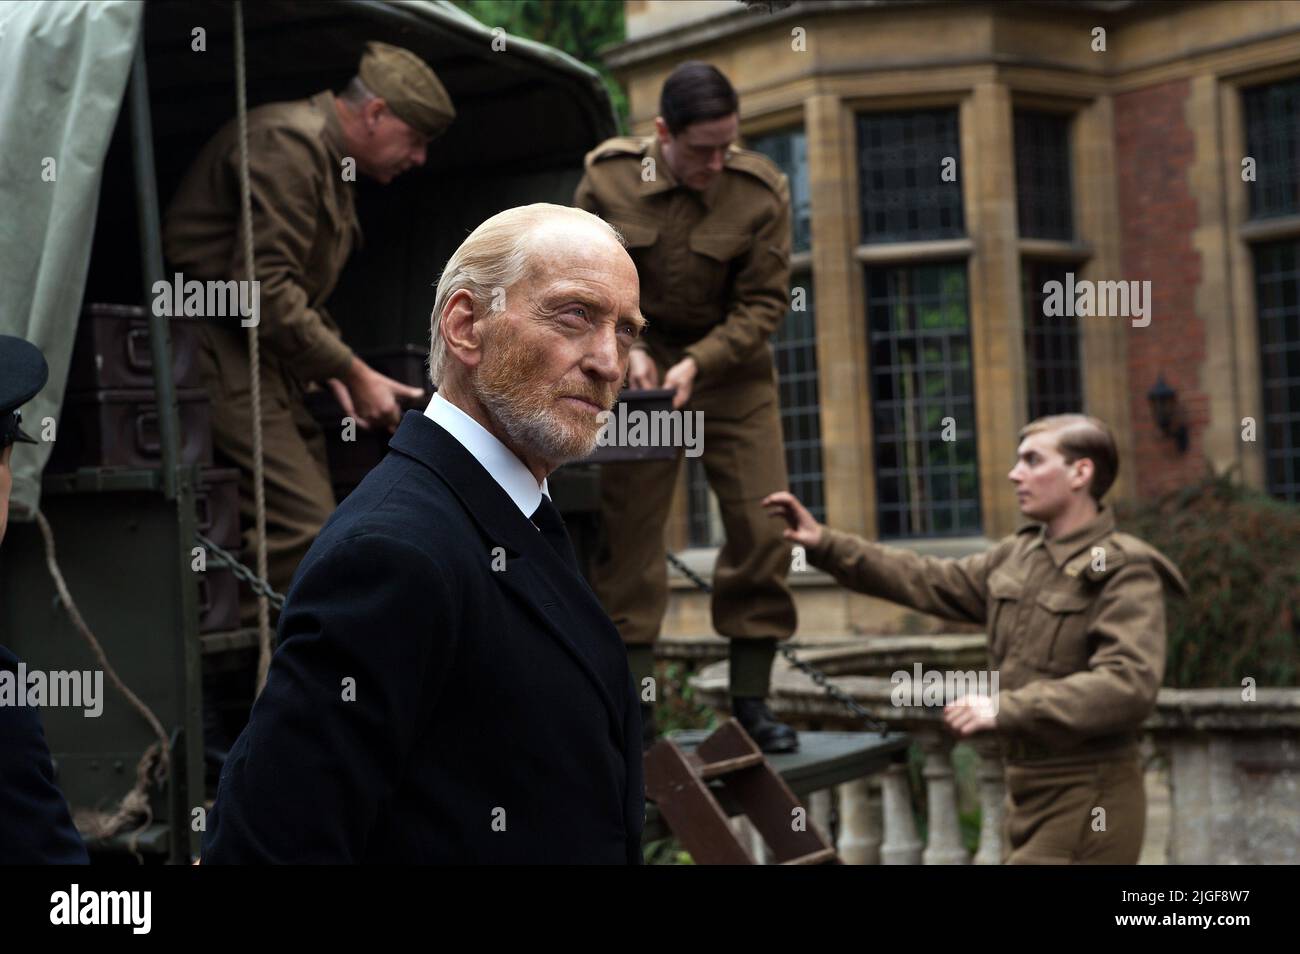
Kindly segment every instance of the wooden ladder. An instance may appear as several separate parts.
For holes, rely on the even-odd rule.
[[[795,824],[800,803],[735,718],[728,719],[689,754],[668,738],[662,739],[646,752],[644,764],[647,798],[655,802],[664,820],[697,864],[727,864],[752,865],[757,863],[731,826],[709,783],[715,779],[763,837],[779,864],[807,865],[843,863],[834,849],[827,844],[803,810],[801,826]]]

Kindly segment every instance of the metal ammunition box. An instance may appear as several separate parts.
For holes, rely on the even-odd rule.
[[[211,567],[198,576],[199,633],[232,631],[239,626],[239,584],[231,569],[224,567]],[[240,558],[240,551],[231,551],[233,556]]]
[[[239,493],[239,471],[234,469],[204,469],[195,494],[196,516],[196,530],[214,542],[229,551],[241,545]]]
[[[116,304],[89,304],[83,310],[77,331],[66,387],[67,392],[154,388],[153,363],[147,314],[142,307]],[[200,345],[196,318],[177,318],[169,321],[174,384],[178,388],[196,388],[202,385],[198,357]]]
[[[159,466],[161,453],[156,396],[152,390],[101,391],[67,393],[46,473],[66,473],[85,467],[149,468]],[[181,435],[180,464],[212,464],[212,442],[207,394],[201,390],[191,389],[177,392]]]

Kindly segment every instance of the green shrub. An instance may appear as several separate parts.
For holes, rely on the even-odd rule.
[[[1245,677],[1253,677],[1259,686],[1295,686],[1300,676],[1300,507],[1240,485],[1229,473],[1208,473],[1203,480],[1173,492],[1154,502],[1117,507],[1118,526],[1157,547],[1179,567],[1191,588],[1189,599],[1168,599],[1166,686],[1181,688],[1238,686]]]
[[[658,700],[655,708],[657,726],[661,734],[690,729],[714,729],[718,723],[716,712],[698,701],[695,690],[689,682],[701,666],[698,662],[687,660],[656,660],[656,683],[658,687]]]

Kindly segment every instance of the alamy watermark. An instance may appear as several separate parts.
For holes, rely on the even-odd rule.
[[[103,670],[71,671],[53,671],[29,670],[24,662],[19,662],[15,671],[0,670],[0,707],[59,707],[82,708],[84,718],[98,718],[103,711]]]
[[[979,695],[989,697],[995,715],[998,705],[999,671],[924,670],[921,663],[915,663],[912,672],[897,670],[891,676],[891,703],[896,707],[941,707],[958,702],[966,696]]]
[[[698,458],[703,452],[703,411],[628,409],[626,403],[621,403],[612,411],[601,411],[597,417],[602,426],[597,438],[597,446],[634,447],[685,447],[685,457]]]
[[[72,883],[67,891],[54,891],[50,897],[50,924],[57,926],[129,926],[136,935],[151,933],[151,890],[124,890],[118,891],[81,889],[79,883]]]
[[[162,279],[154,283],[152,308],[154,315],[162,317],[239,317],[241,327],[256,327],[260,321],[260,281],[213,281],[185,280],[182,273],[177,272],[171,284]]]
[[[1053,280],[1043,284],[1043,313],[1045,317],[1130,317],[1133,327],[1147,327],[1151,321],[1151,281],[1106,281],[1076,280],[1073,272],[1067,272],[1064,283]]]

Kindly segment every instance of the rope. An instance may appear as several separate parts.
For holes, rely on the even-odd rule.
[[[255,265],[248,146],[245,53],[242,2],[234,2],[234,43],[237,95],[237,111],[239,138],[239,169],[244,249],[248,283],[251,289],[255,275]],[[265,581],[268,575],[263,435],[261,406],[260,347],[258,329],[255,325],[247,328],[250,374],[254,469],[254,487],[257,576]],[[256,692],[259,696],[266,681],[271,655],[271,637],[269,621],[269,603],[265,594],[259,592],[257,596],[259,647]]]
[[[58,563],[52,530],[42,511],[36,510],[35,518],[44,541],[46,563],[61,602],[75,628],[87,643],[109,681],[150,726],[157,738],[144,752],[137,765],[135,783],[112,813],[103,813],[92,810],[79,810],[73,818],[78,828],[90,838],[101,839],[117,834],[135,818],[143,816],[143,820],[131,835],[130,848],[135,853],[139,836],[152,821],[152,813],[147,792],[151,781],[159,785],[166,779],[170,766],[170,751],[168,737],[160,721],[150,708],[124,684],[109,661],[100,643],[89,628],[72,598]]]

